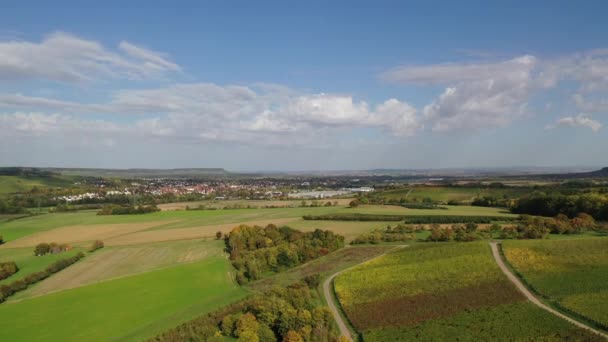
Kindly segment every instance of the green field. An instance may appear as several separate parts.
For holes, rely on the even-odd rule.
[[[549,314],[526,302],[524,298],[506,278],[495,263],[487,243],[466,243],[420,244],[396,251],[352,269],[338,276],[335,281],[336,293],[349,319],[357,331],[361,333],[365,341],[452,340],[472,341],[485,340],[529,340],[594,337],[562,320]]]
[[[224,257],[211,257],[203,261],[86,286],[12,303],[0,304],[0,341],[51,341],[55,340],[74,341],[142,340],[196,316],[213,310],[244,297],[248,293],[235,284],[230,276],[231,266]]]
[[[215,241],[186,240],[170,242],[155,243],[116,247],[106,247],[97,251],[75,264],[46,280],[17,293],[9,299],[12,301],[42,295],[113,279],[198,261],[211,257],[222,257],[224,245],[222,241]],[[2,254],[8,254],[11,250],[4,250]]]
[[[35,187],[40,188],[59,188],[68,187],[73,184],[73,181],[66,177],[33,177],[11,176],[0,176],[0,195],[19,192],[26,192],[31,190]]]
[[[57,254],[48,254],[44,256],[35,256],[33,252],[33,248],[21,248],[17,249],[0,249],[0,262],[15,261],[20,270],[10,277],[0,281],[0,285],[7,284],[24,277],[31,273],[41,271],[51,264],[59,260],[73,256],[83,250],[76,248],[73,250]]]
[[[392,190],[381,192],[382,196],[388,199],[397,199],[405,198],[412,201],[415,200],[421,201],[422,199],[429,198],[435,202],[446,203],[451,200],[460,201],[470,201],[477,197],[490,196],[501,198],[505,195],[509,197],[517,197],[529,192],[531,189],[523,188],[496,188],[454,187],[430,186],[415,186],[404,189]]]
[[[508,261],[517,272],[541,295],[582,316],[586,317],[608,327],[608,271],[608,238],[577,238],[565,240],[535,241],[503,241],[503,250]]]

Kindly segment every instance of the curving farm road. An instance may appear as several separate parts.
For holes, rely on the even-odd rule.
[[[364,261],[360,263],[349,267],[333,274],[326,279],[323,284],[323,294],[338,326],[340,331],[340,334],[346,337],[349,341],[353,341],[351,333],[343,319],[340,313],[340,310],[337,306],[332,295],[333,289],[333,281],[335,277],[344,272],[352,268],[361,264],[375,259],[385,255],[390,252],[398,248],[403,248],[408,246],[406,245],[399,245],[388,250],[383,253],[371,258]]]
[[[608,339],[608,335],[559,312],[556,310],[543,303],[531,293],[517,277],[511,271],[505,264],[498,250],[497,242],[492,242],[490,243],[493,255],[498,265],[502,271],[507,277],[529,301],[541,308],[581,328],[585,329]]]

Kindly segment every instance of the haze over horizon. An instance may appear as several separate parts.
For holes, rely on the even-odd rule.
[[[608,166],[605,150],[608,145],[608,25],[604,17],[608,7],[604,1],[533,3],[518,1],[489,4],[482,2],[318,2],[210,3],[188,2],[162,4],[106,2],[101,4],[17,2],[0,7],[0,166],[88,167],[93,168],[164,168],[219,167],[229,170],[331,170],[481,168],[527,165],[539,167]]]

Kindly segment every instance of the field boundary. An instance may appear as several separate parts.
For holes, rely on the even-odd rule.
[[[342,273],[362,264],[381,257],[397,249],[408,247],[410,245],[398,245],[378,255],[346,268],[331,275],[326,278],[323,283],[323,294],[328,305],[340,330],[341,335],[345,336],[348,340],[353,341],[351,330],[358,336],[358,332],[354,328],[351,323],[335,293],[334,278]]]
[[[492,253],[497,264],[502,271],[507,277],[530,302],[554,315],[567,321],[576,326],[594,333],[608,340],[608,334],[594,328],[587,324],[580,321],[561,312],[556,308],[552,307],[550,304],[546,304],[538,298],[537,298],[533,292],[537,293],[533,287],[529,289],[524,283],[523,277],[517,275],[512,271],[512,267],[504,257],[504,253],[502,250],[502,245],[498,242],[490,242]]]

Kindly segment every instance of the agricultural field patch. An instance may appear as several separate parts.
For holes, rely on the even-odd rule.
[[[0,195],[13,193],[31,191],[34,187],[41,188],[60,188],[72,186],[73,182],[66,177],[38,177],[10,176],[2,175],[0,178]]]
[[[524,316],[506,319],[504,325],[513,331],[496,324],[492,319],[486,320],[478,319],[484,315],[512,310],[516,312],[526,312],[528,304],[522,294],[507,280],[493,260],[488,244],[484,242],[466,243],[417,244],[405,249],[395,251],[351,269],[335,278],[336,294],[349,320],[366,341],[406,340],[413,338],[424,340],[441,340],[441,336],[449,336],[451,340],[476,340],[503,335],[505,340],[518,338],[533,339],[543,337],[555,331],[578,334],[580,330],[564,321],[551,318],[539,308],[531,307],[532,316],[542,316],[553,323],[544,327],[518,331],[517,321],[532,318]],[[472,334],[461,326],[475,322]],[[404,331],[417,332],[413,335]],[[557,331],[554,325],[561,326]]]
[[[159,221],[157,222],[151,222],[114,224],[80,225],[63,227],[32,234],[13,241],[9,241],[0,247],[1,248],[11,248],[32,247],[42,242],[71,243],[69,244],[97,240],[102,240],[151,228],[168,222]]]
[[[471,187],[455,187],[433,186],[417,186],[409,188],[385,191],[380,194],[387,199],[398,199],[405,198],[409,200],[421,200],[427,198],[437,202],[446,203],[451,200],[460,201],[470,201],[477,197],[489,196],[498,197],[508,196],[511,197],[517,197],[530,192],[531,190],[527,188],[493,188],[483,187],[479,188]]]
[[[95,284],[24,300],[0,305],[0,341],[48,341],[53,340],[76,341],[143,340],[178,324],[243,298],[248,293],[233,281],[231,274],[231,266],[225,257],[210,257],[201,261]]]
[[[33,248],[21,248],[17,249],[0,249],[0,262],[15,261],[20,270],[10,277],[0,281],[0,285],[4,284],[8,284],[18,279],[20,279],[32,273],[41,271],[51,264],[59,260],[74,256],[83,249],[76,248],[72,250],[56,254],[48,254],[44,256],[35,256]]]
[[[289,224],[299,218],[286,218],[284,219],[263,220],[255,221],[248,221],[236,223],[228,223],[198,227],[186,228],[180,228],[157,230],[140,231],[135,233],[122,235],[106,240],[107,246],[116,246],[138,244],[156,242],[194,239],[203,238],[214,237],[219,230],[224,233],[228,233],[233,227],[243,224],[264,226],[271,223],[279,226]]]
[[[605,303],[608,299],[608,238],[582,238],[578,239],[544,240],[538,241],[503,241],[503,250],[506,258],[512,266],[536,292],[558,305],[608,327],[608,307]]]
[[[18,300],[86,285],[94,283],[141,273],[186,263],[196,262],[209,257],[219,257],[223,256],[224,241],[197,241],[183,241],[120,247],[115,248],[107,247],[92,254],[78,263],[34,286],[13,296],[10,300]]]
[[[517,216],[504,209],[487,207],[459,206],[442,205],[448,210],[424,209],[411,209],[394,205],[362,205],[354,209],[347,208],[340,212],[371,214],[400,215],[440,216],[492,216],[513,217]]]

